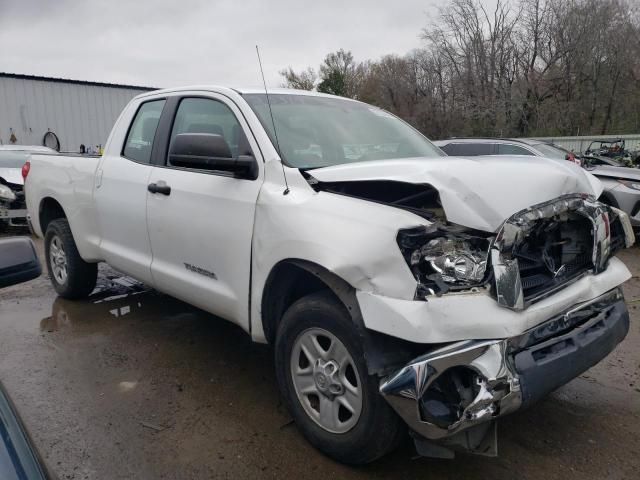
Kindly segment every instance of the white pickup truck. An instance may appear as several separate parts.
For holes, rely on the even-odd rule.
[[[421,454],[447,458],[460,449],[487,455],[496,454],[495,419],[525,407],[582,373],[607,355],[627,334],[630,319],[619,287],[631,274],[615,253],[635,242],[627,215],[595,201],[602,190],[599,181],[575,165],[536,157],[523,162],[508,158],[449,158],[411,126],[383,110],[349,99],[292,90],[257,91],[203,86],[148,92],[133,99],[117,120],[101,158],[33,154],[23,169],[29,220],[36,235],[45,237],[46,261],[54,288],[64,298],[82,298],[93,292],[99,262],[105,262],[142,282],[241,326],[257,342],[273,344],[277,377],[282,396],[302,433],[317,448],[339,461],[356,464],[372,461],[390,451],[409,430]]]

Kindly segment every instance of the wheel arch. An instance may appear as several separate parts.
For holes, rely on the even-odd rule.
[[[304,296],[327,289],[346,309],[362,341],[366,364],[370,374],[383,375],[414,357],[424,349],[424,345],[416,344],[367,329],[365,325],[356,295],[356,289],[337,274],[311,261],[299,259],[284,259],[273,266],[266,280],[261,299],[261,320],[266,339],[269,344],[274,345],[278,326],[285,312],[291,305]]]
[[[38,221],[43,237],[46,233],[46,230],[49,224],[54,220],[61,218],[67,218],[66,213],[60,203],[52,197],[48,196],[41,200],[38,212]]]
[[[266,280],[261,299],[262,324],[267,342],[273,345],[279,322],[286,310],[296,301],[306,295],[323,290],[329,290],[332,294],[347,310],[358,328],[364,328],[362,317],[355,294],[355,289],[348,282],[329,270],[313,262],[300,259],[284,259],[273,266]]]

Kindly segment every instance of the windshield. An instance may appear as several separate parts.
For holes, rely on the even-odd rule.
[[[269,94],[281,155],[287,165],[304,169],[310,169],[333,165],[371,160],[382,160],[415,157],[439,157],[445,154],[417,131],[403,121],[381,109],[358,102],[333,98],[288,94]],[[258,117],[274,145],[276,144],[265,94],[245,94],[244,97]]]
[[[536,144],[533,146],[547,157],[557,159],[566,159],[567,155],[571,153],[570,151],[556,145],[542,143]]]

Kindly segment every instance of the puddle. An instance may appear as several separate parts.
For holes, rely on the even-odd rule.
[[[101,275],[95,291],[85,300],[68,300],[58,297],[53,301],[51,315],[42,319],[40,323],[40,330],[44,332],[55,332],[65,328],[70,329],[77,328],[90,330],[92,326],[99,328],[103,324],[112,320],[125,318],[134,320],[152,317],[158,318],[189,314],[200,316],[212,316],[178,300],[155,291],[149,287],[129,277],[112,275],[105,276]]]
[[[432,478],[511,478],[515,467],[523,477],[536,478],[562,471],[566,478],[605,477],[636,478],[640,437],[638,422],[638,392],[629,386],[624,390],[601,387],[608,382],[623,386],[631,382],[613,359],[627,362],[626,372],[637,372],[639,336],[636,311],[630,335],[609,359],[588,373],[596,382],[577,380],[536,407],[501,421],[500,458],[461,457],[453,462],[425,460],[409,461],[416,454],[410,444],[370,467],[356,470],[342,467],[326,459],[301,438],[296,428],[281,428],[290,423],[277,392],[271,349],[251,342],[249,336],[238,327],[154,290],[101,265],[98,287],[88,300],[68,301],[57,297],[44,277],[0,297],[0,377],[14,399],[41,453],[61,478],[80,478],[78,471],[89,471],[88,478],[234,478],[293,477],[318,478],[423,477],[427,471]],[[640,298],[639,286],[631,282],[626,286],[628,298]],[[638,272],[636,252],[633,271]],[[584,463],[587,449],[590,462]]]

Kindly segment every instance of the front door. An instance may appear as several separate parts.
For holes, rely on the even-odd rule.
[[[259,151],[244,119],[235,105],[221,96],[210,94],[205,97],[184,97],[179,100],[165,153],[164,165],[155,166],[149,179],[160,190],[147,195],[147,220],[153,258],[151,267],[155,287],[183,300],[236,323],[249,330],[249,296],[251,253],[255,208],[263,176],[262,160]],[[172,166],[166,154],[174,138],[178,133],[209,133],[223,136],[234,156],[250,153],[257,156],[260,172],[256,180],[239,179],[226,172],[208,171]]]

